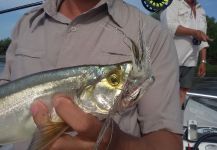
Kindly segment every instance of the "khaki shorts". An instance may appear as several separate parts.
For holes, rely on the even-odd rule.
[[[182,88],[186,88],[190,89],[192,87],[193,79],[193,78],[195,74],[195,68],[197,67],[191,67],[181,66],[179,67],[180,71],[179,77],[180,87]]]

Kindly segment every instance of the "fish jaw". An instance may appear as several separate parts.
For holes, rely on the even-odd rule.
[[[136,78],[133,83],[131,81],[126,83],[127,88],[123,91],[121,99],[118,105],[118,111],[120,111],[120,112],[126,109],[127,108],[131,107],[136,104],[138,103],[138,102],[141,98],[147,91],[154,82],[155,80],[154,76],[150,76],[150,77],[144,80],[145,79],[137,80],[139,81],[136,85]]]

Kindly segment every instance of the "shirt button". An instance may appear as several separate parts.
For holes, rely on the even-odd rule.
[[[72,32],[76,32],[77,31],[77,27],[71,27],[70,30]]]

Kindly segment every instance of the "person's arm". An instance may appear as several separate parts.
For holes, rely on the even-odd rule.
[[[144,137],[139,138],[131,136],[125,133],[120,130],[116,130],[114,134],[116,134],[115,135],[112,142],[110,146],[111,150],[117,150],[121,149],[130,150],[134,150],[135,148],[135,146],[137,150],[181,150],[182,148],[182,140],[180,135],[172,133],[167,130],[162,129],[162,130],[155,131],[151,133],[144,135],[142,136]]]
[[[206,48],[203,48],[200,52],[200,61],[199,59],[200,63],[198,69],[198,76],[200,77],[204,77],[206,74],[206,50],[207,52]]]
[[[11,42],[6,52],[5,61],[4,69],[3,70],[0,75],[0,85],[3,84],[4,84],[10,81],[11,79],[11,66],[15,58],[15,52],[17,48],[17,43],[20,27],[21,21],[22,23],[22,17],[17,23],[13,30],[12,34],[11,35]]]
[[[10,70],[11,64],[15,56],[14,51],[15,53],[16,47],[16,46],[14,38],[12,38],[12,40],[6,52],[5,61],[5,63],[3,71],[1,72],[0,79],[0,85],[6,83],[10,81],[11,72]]]
[[[60,95],[62,96],[54,96],[54,106],[57,112],[64,121],[73,129],[78,132],[78,135],[74,137],[70,137],[69,135],[64,135],[58,138],[51,146],[50,150],[55,149],[68,150],[68,149],[72,150],[76,149],[77,150],[93,149],[100,130],[102,126],[102,122],[97,119],[91,115],[85,113],[79,108],[74,104],[73,104],[71,99],[67,97]],[[110,127],[104,136],[103,140],[100,146],[100,149],[105,150],[109,145],[109,149],[114,150],[118,150],[122,149],[127,150],[135,150],[135,148],[138,150],[182,150],[182,143],[181,136],[162,129],[162,130],[157,131],[147,134],[140,138],[132,136],[122,132],[116,124],[112,133],[111,125]],[[32,107],[32,111],[34,119],[36,123],[40,128],[44,126],[49,119],[48,112],[41,102],[36,102]]]
[[[184,26],[179,25],[175,33],[175,35],[180,36],[190,36],[194,37],[199,40],[202,41],[206,41],[210,40],[209,36],[208,36],[202,31],[194,29],[184,27]]]

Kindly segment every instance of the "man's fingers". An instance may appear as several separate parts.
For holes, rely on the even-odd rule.
[[[197,30],[196,33],[195,38],[201,41],[210,41],[211,42],[215,40],[210,38],[208,38],[210,37],[203,32],[199,30]]]
[[[62,119],[74,129],[76,129],[79,127],[75,126],[79,123],[77,122],[82,122],[82,118],[84,118],[84,112],[80,112],[82,111],[75,105],[74,105],[70,99],[71,98],[69,98],[65,96],[59,95],[55,95],[57,96],[54,96],[53,100],[53,104],[57,113],[61,116]]]
[[[199,67],[198,74],[198,76],[202,78],[203,77],[206,75],[206,71],[203,69]]]
[[[40,100],[36,100],[38,101],[35,101],[32,105],[30,110],[33,116],[33,119],[38,127],[39,128],[40,128],[44,126],[48,123],[49,120],[48,109]]]
[[[80,133],[89,131],[88,132],[88,133],[93,134],[100,131],[101,126],[101,122],[97,120],[94,116],[91,115],[86,113],[79,108],[76,104],[72,103],[72,100],[66,96],[56,95],[53,99],[53,104],[57,113],[59,114],[64,121],[76,131]]]

